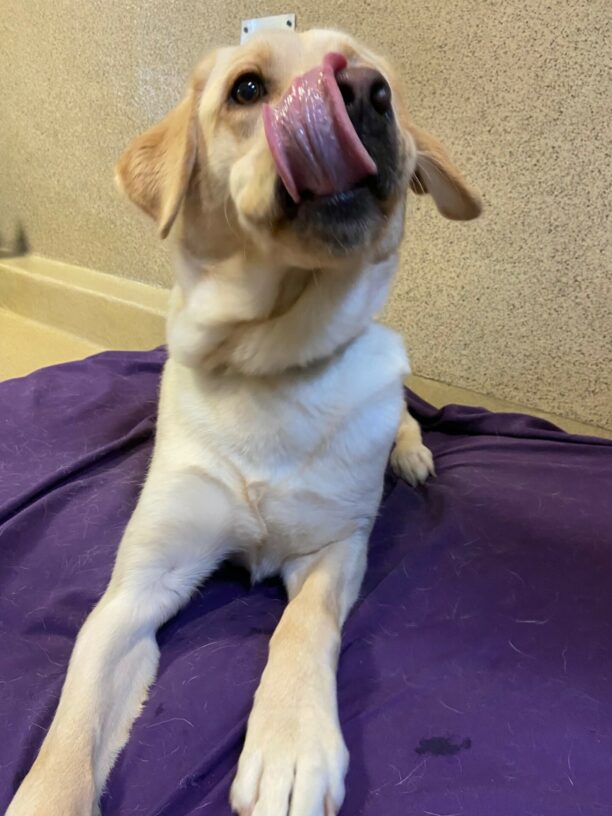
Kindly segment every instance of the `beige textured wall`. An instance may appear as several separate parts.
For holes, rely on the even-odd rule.
[[[610,427],[612,423],[610,188],[610,0],[471,0],[431,0],[427,2],[355,0],[239,4],[233,0],[199,2],[171,0],[2,0],[0,19],[0,241],[10,245],[20,224],[35,252],[156,284],[169,283],[169,261],[148,223],[117,198],[112,185],[112,163],[129,138],[161,116],[177,100],[192,63],[213,44],[236,41],[241,17],[296,10],[300,28],[326,24],[347,29],[392,57],[405,78],[415,120],[442,137],[459,164],[484,193],[486,212],[481,221],[466,226],[443,221],[426,200],[415,203],[410,217],[402,267],[387,318],[405,333],[417,373]]]

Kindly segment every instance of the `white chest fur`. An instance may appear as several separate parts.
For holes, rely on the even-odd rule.
[[[170,467],[186,460],[222,482],[236,496],[242,496],[264,528],[256,543],[246,548],[247,558],[256,576],[274,571],[286,556],[312,551],[350,533],[357,527],[370,524],[379,501],[384,469],[403,407],[402,382],[409,368],[402,340],[392,331],[374,323],[334,357],[302,371],[294,370],[272,377],[210,374],[169,361],[164,371],[155,457],[164,457]]]

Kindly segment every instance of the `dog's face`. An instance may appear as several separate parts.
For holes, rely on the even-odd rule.
[[[214,51],[195,71],[186,98],[159,124],[141,136],[130,146],[118,164],[118,180],[131,199],[155,219],[164,238],[182,209],[182,237],[196,255],[219,259],[248,247],[288,265],[311,268],[360,256],[375,261],[395,251],[402,235],[407,191],[430,192],[442,214],[457,220],[478,216],[481,205],[435,139],[411,124],[401,103],[399,86],[386,62],[342,33],[314,29],[306,33],[270,32],[253,38],[244,45]]]

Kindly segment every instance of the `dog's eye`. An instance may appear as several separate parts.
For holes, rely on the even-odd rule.
[[[232,88],[230,96],[233,101],[241,105],[251,105],[258,101],[265,95],[265,87],[260,76],[254,73],[249,73],[241,76],[237,79]]]

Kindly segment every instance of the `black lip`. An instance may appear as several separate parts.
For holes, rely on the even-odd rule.
[[[317,196],[306,190],[301,191],[301,199],[298,203],[294,202],[281,181],[277,180],[277,200],[279,207],[279,222],[288,225],[303,242],[325,246],[325,251],[334,254],[346,254],[362,248],[374,240],[383,226],[403,184],[400,136],[392,117],[386,117],[364,111],[357,121],[353,122],[358,135],[377,167],[376,175],[367,177],[349,190],[322,196]]]
[[[283,209],[283,221],[290,226],[302,240],[313,245],[324,245],[327,253],[336,254],[345,254],[359,248],[372,239],[378,226],[384,221],[383,204],[375,197],[368,183],[363,183],[349,190],[324,196],[307,196],[296,205],[283,186],[279,186],[279,194]]]
[[[378,176],[372,176],[363,180],[350,189],[326,195],[316,195],[308,190],[300,191],[300,201],[295,203],[280,180],[278,178],[278,193],[284,214],[291,219],[296,217],[300,211],[333,209],[336,215],[344,208],[353,206],[366,197],[373,197],[380,201],[384,200],[385,196]]]

